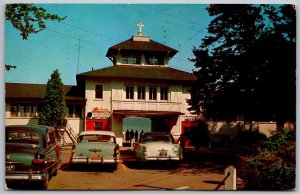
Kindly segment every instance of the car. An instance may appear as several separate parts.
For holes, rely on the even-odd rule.
[[[38,186],[43,189],[47,189],[49,181],[51,176],[55,176],[57,174],[61,160],[61,152],[62,148],[57,139],[57,132],[53,127],[38,125],[13,125],[5,127],[5,179],[7,187],[10,188],[14,187],[16,183],[25,182],[37,182]]]
[[[101,165],[104,164],[108,164],[112,165],[113,169],[117,169],[117,167],[120,161],[120,151],[119,146],[116,142],[116,137],[114,132],[108,131],[83,131],[78,135],[77,143],[73,145],[72,150],[71,158],[70,160],[71,164],[97,164]]]
[[[143,162],[150,161],[171,161],[178,163],[183,160],[183,154],[180,145],[176,144],[173,137],[170,133],[162,132],[145,132],[140,138],[138,143],[135,143],[134,147],[133,149],[135,154],[136,160],[142,164]]]

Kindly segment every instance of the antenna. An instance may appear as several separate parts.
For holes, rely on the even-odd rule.
[[[77,46],[78,46],[78,53],[77,68],[77,73],[78,75],[80,60],[80,48],[82,48],[81,44],[81,40],[82,36],[78,34],[77,33],[78,37],[78,45],[74,45]]]

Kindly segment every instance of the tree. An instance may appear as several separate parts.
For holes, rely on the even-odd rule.
[[[40,114],[39,121],[40,124],[51,126],[56,128],[57,129],[65,126],[66,122],[65,115],[66,117],[66,106],[64,97],[63,84],[61,80],[59,71],[55,70],[52,74],[50,79],[48,81],[47,86],[46,93],[43,100],[43,106]]]
[[[59,17],[58,15],[54,14],[47,13],[45,9],[43,8],[38,7],[32,4],[7,4],[6,7],[5,14],[6,20],[10,21],[14,27],[15,28],[21,32],[20,35],[22,36],[23,40],[27,40],[28,39],[30,34],[34,33],[38,33],[46,28],[45,21],[46,20],[56,20],[60,22],[66,18],[66,16],[64,17]],[[17,67],[13,65],[6,64],[5,66],[5,70],[9,71],[10,69],[15,68]]]
[[[296,12],[292,5],[273,6],[269,5],[249,5],[245,4],[235,5],[210,5],[207,9],[210,16],[214,17],[208,27],[208,35],[203,39],[199,48],[194,48],[193,52],[196,58],[190,60],[195,62],[196,71],[194,72],[198,77],[197,81],[190,90],[191,98],[188,102],[190,106],[189,110],[193,113],[202,114],[207,117],[218,119],[234,119],[239,115],[243,115],[245,120],[276,120],[279,126],[286,120],[295,121],[296,77],[296,46],[295,42],[296,30]]]
[[[30,34],[34,33],[38,33],[46,28],[45,21],[46,20],[56,20],[60,22],[61,21],[65,19],[67,17],[59,17],[58,15],[54,14],[47,13],[47,11],[43,8],[38,7],[32,4],[7,4],[6,7],[5,14],[6,20],[9,20],[15,28],[21,32],[21,34],[22,38],[27,40]]]

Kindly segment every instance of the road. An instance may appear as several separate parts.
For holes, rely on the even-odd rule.
[[[224,173],[225,168],[233,164],[228,160],[228,156],[224,156],[224,160],[218,156],[218,159],[213,158],[202,155],[196,157],[193,153],[190,153],[182,163],[177,166],[171,164],[159,163],[149,163],[141,166],[135,161],[132,150],[129,148],[125,149],[121,148],[121,162],[118,166],[118,169],[114,171],[111,167],[106,165],[102,166],[80,165],[72,166],[69,162],[71,151],[70,149],[63,149],[61,166],[57,176],[53,176],[50,180],[48,190],[117,190],[224,190],[224,185],[221,183],[225,176]],[[242,181],[237,177],[237,189],[242,189]],[[27,187],[21,189],[32,189],[32,185],[29,184]]]

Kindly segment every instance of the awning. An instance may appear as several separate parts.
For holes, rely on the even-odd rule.
[[[113,113],[114,115],[118,115],[124,117],[146,117],[150,118],[155,117],[170,117],[182,115],[185,113],[170,111],[148,111],[130,110],[114,110]]]

